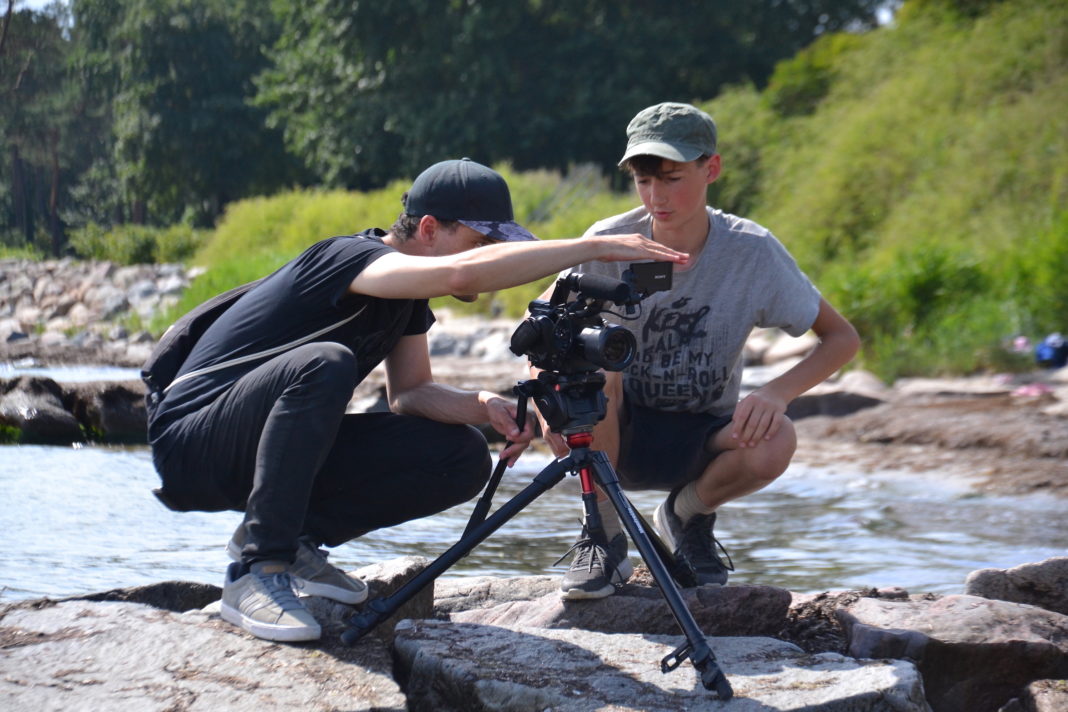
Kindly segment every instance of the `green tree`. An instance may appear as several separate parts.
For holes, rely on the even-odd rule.
[[[270,123],[284,131],[287,144],[325,184],[364,188],[380,185],[392,177],[414,174],[428,163],[465,154],[484,162],[510,161],[518,168],[561,168],[580,161],[615,167],[623,126],[639,109],[654,102],[714,96],[724,84],[749,81],[762,86],[778,60],[791,55],[825,32],[873,26],[875,9],[884,3],[873,0],[738,0],[720,3],[655,3],[650,0],[592,0],[582,3],[548,0],[505,3],[486,0],[378,0],[317,0],[281,8],[282,34],[270,52],[273,65],[260,76],[258,102],[271,110]]]
[[[64,169],[70,149],[69,129],[73,121],[75,98],[67,73],[68,43],[64,36],[62,9],[58,5],[46,13],[14,9],[14,3],[9,0],[4,17],[0,45],[0,130],[7,169],[0,177],[0,208],[3,212],[3,231],[0,242],[7,245],[38,247],[59,254],[64,245],[64,233],[60,215],[67,173]]]
[[[85,48],[82,66],[98,91],[112,99],[115,175],[131,209],[129,217],[135,222],[167,223],[182,219],[197,224],[210,224],[230,200],[276,189],[299,178],[294,162],[286,156],[279,133],[264,126],[264,111],[248,103],[253,90],[252,77],[266,66],[261,47],[273,41],[275,30],[271,14],[252,0],[126,0],[118,5],[112,0],[73,0],[74,22]]]

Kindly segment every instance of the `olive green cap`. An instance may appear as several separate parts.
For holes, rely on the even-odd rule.
[[[693,161],[703,155],[710,156],[716,154],[717,132],[713,119],[705,112],[689,104],[665,102],[644,109],[633,118],[627,127],[628,145],[620,164],[638,155],[651,155],[679,162]]]

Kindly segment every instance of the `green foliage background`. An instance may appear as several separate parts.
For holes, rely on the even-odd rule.
[[[725,171],[709,193],[711,205],[753,218],[776,233],[833,304],[856,324],[865,342],[857,363],[886,378],[1028,367],[1030,359],[1014,355],[1004,346],[1016,333],[1038,338],[1053,330],[1068,330],[1068,49],[1068,15],[1062,2],[1000,2],[973,16],[936,2],[907,5],[895,26],[862,35],[829,35],[776,69],[766,90],[736,86],[700,105],[718,119]],[[393,222],[407,179],[374,192],[299,191],[233,203],[197,260],[212,268],[187,296],[186,306],[274,267],[314,240]],[[617,193],[600,174],[517,172],[500,165],[511,186],[518,217],[545,239],[579,235],[594,221],[638,204],[632,193]],[[507,314],[516,318],[551,279],[494,295]]]
[[[122,13],[105,0],[74,0],[85,38],[71,64],[75,76],[86,77],[84,92],[28,95],[0,111],[0,130],[26,168],[65,156],[67,138],[52,145],[38,129],[60,106],[95,107],[87,98],[110,86],[116,102],[70,118],[71,128],[115,122],[111,161],[94,160],[72,191],[82,203],[70,241],[79,254],[122,261],[187,259],[208,268],[185,297],[181,310],[236,284],[261,276],[320,238],[391,224],[417,167],[475,145],[509,179],[518,218],[545,239],[578,236],[593,222],[638,204],[619,175],[604,172],[623,145],[625,123],[638,107],[665,99],[693,100],[718,119],[725,174],[708,192],[711,205],[765,224],[781,239],[831,302],[857,325],[865,344],[856,363],[887,378],[1029,367],[1031,362],[1004,347],[1017,333],[1036,338],[1068,326],[1068,6],[1061,0],[908,0],[889,26],[866,32],[821,31],[797,53],[776,63],[745,38],[736,38],[753,64],[728,69],[687,39],[674,55],[632,40],[634,54],[612,61],[619,66],[641,66],[643,79],[660,76],[649,62],[664,53],[687,70],[671,96],[616,91],[610,82],[570,98],[550,91],[525,95],[505,86],[474,123],[450,111],[490,92],[500,52],[526,13],[559,39],[570,76],[585,77],[580,56],[595,56],[593,41],[644,19],[639,3],[594,3],[570,17],[565,4],[536,2],[509,8],[480,2],[439,6],[458,42],[426,45],[449,55],[433,67],[415,36],[364,38],[376,22],[353,28],[334,17],[406,17],[422,7],[417,0],[392,0],[383,4],[314,2],[304,11],[279,0],[262,17],[249,12],[254,3],[124,0]],[[169,72],[202,73],[227,52],[236,56],[235,70],[179,99],[188,107],[164,123]],[[803,19],[807,4],[788,1],[784,15],[767,14],[776,3],[731,4],[737,26],[756,27],[757,36],[776,36],[790,12]],[[505,314],[516,318],[551,279],[493,295]],[[829,30],[846,26],[877,3],[843,0]],[[124,224],[138,209],[138,190],[150,194],[141,207],[170,219],[154,226]],[[471,46],[463,37],[486,22],[500,29],[485,46]],[[176,69],[163,60],[202,35],[208,38]],[[57,34],[43,25],[35,46],[59,53]],[[48,247],[48,241],[13,241],[7,249],[18,254]],[[253,159],[276,166],[274,173],[234,173]],[[216,135],[206,121],[222,111],[233,129]],[[203,222],[217,210],[220,216],[209,231],[175,227]],[[334,63],[339,47],[360,37],[367,41]],[[18,197],[0,192],[0,208],[17,207]],[[376,127],[382,128],[380,143],[363,145]],[[443,94],[419,89],[429,76]],[[539,140],[556,139],[551,155]],[[471,71],[446,82],[463,65]],[[700,80],[696,66],[715,75]]]

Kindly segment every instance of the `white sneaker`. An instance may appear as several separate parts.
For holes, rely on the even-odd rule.
[[[234,579],[241,571],[241,564],[234,563],[228,567],[224,583],[221,605],[222,618],[259,638],[275,641],[291,642],[317,640],[321,635],[321,627],[293,592],[291,579],[285,568],[284,562],[264,562],[257,566],[257,573],[249,572]]]

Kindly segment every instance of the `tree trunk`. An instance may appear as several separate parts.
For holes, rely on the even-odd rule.
[[[52,174],[48,208],[49,212],[49,227],[51,238],[53,256],[60,257],[64,245],[64,236],[62,226],[58,214],[58,196],[60,181],[60,167],[58,154],[60,137],[58,129],[54,128],[50,132],[50,145]]]
[[[12,193],[16,227],[23,235],[26,245],[33,245],[34,225],[33,214],[30,204],[26,182],[24,167],[17,143],[12,143],[11,149],[12,171]]]

